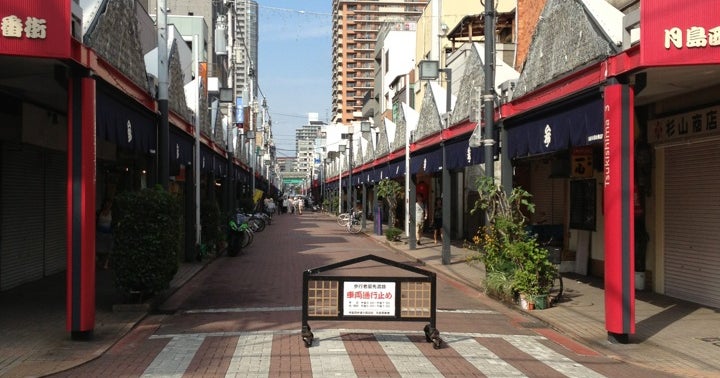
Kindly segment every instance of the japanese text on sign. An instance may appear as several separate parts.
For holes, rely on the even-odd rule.
[[[0,25],[0,29],[3,37],[8,38],[22,38],[24,33],[25,37],[29,39],[45,39],[47,35],[47,31],[46,20],[44,19],[33,17],[27,17],[24,22],[20,17],[14,15],[10,15],[2,18]]]
[[[685,37],[685,47],[692,48],[703,48],[709,46],[713,47],[720,46],[720,26],[712,28],[706,31],[705,27],[697,26],[692,26],[686,30]],[[672,47],[679,49],[683,48],[683,32],[678,26],[665,30],[664,46],[666,50]]]
[[[718,131],[718,114],[720,114],[720,106],[714,106],[690,112],[652,120],[648,122],[648,141],[652,143],[655,142],[661,142],[673,139],[687,137],[698,137],[712,134]]]
[[[394,316],[395,312],[395,282],[349,282],[344,282],[343,314],[346,316]]]

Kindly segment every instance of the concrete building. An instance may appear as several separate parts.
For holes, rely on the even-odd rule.
[[[315,158],[316,140],[319,139],[322,126],[326,124],[318,119],[318,113],[308,113],[308,123],[297,129],[296,130],[296,155],[297,159],[296,170],[298,172],[305,173],[308,178],[312,178],[313,169],[315,162]]]
[[[332,122],[346,125],[359,120],[362,116],[362,108],[374,86],[374,52],[379,30],[385,22],[390,21],[413,23],[417,21],[426,5],[427,0],[409,1],[392,1],[384,0],[372,2],[368,2],[353,0],[333,0],[333,50],[332,109],[333,115]]]

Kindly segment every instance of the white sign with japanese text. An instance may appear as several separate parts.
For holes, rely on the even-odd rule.
[[[357,282],[345,281],[343,288],[343,316],[395,316],[395,290],[396,286],[395,282]]]
[[[648,121],[648,142],[655,143],[681,138],[708,136],[712,134],[718,133],[718,116],[720,113],[720,106],[714,106],[706,108],[700,109],[689,112],[652,120]]]

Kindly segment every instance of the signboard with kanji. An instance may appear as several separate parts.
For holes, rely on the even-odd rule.
[[[718,133],[718,114],[720,114],[720,106],[714,106],[705,108],[648,121],[648,142],[653,143],[659,143],[676,139],[702,137],[714,135]]]
[[[393,316],[395,313],[395,282],[367,282],[345,281],[343,287],[343,315],[348,316]]]
[[[71,42],[71,1],[65,0],[27,0],[23,1],[0,1],[0,53],[9,55],[43,57],[66,58],[70,56]]]

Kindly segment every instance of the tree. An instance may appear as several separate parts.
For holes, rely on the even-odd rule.
[[[471,259],[483,261],[488,278],[498,282],[509,283],[515,292],[530,294],[546,294],[556,273],[555,267],[550,261],[548,251],[537,243],[536,236],[526,229],[527,218],[525,212],[534,213],[534,205],[530,200],[532,195],[521,188],[513,188],[509,194],[494,182],[494,178],[484,177],[477,181],[479,197],[472,212],[483,211],[486,215],[488,223],[480,229],[474,240],[474,247],[480,252]],[[486,281],[486,289],[490,282]],[[502,275],[503,279],[496,279]]]
[[[388,225],[392,227],[396,225],[396,211],[398,198],[402,198],[403,188],[398,182],[387,178],[380,180],[377,186],[377,192],[378,196],[384,198],[388,205],[389,209],[389,220]]]

